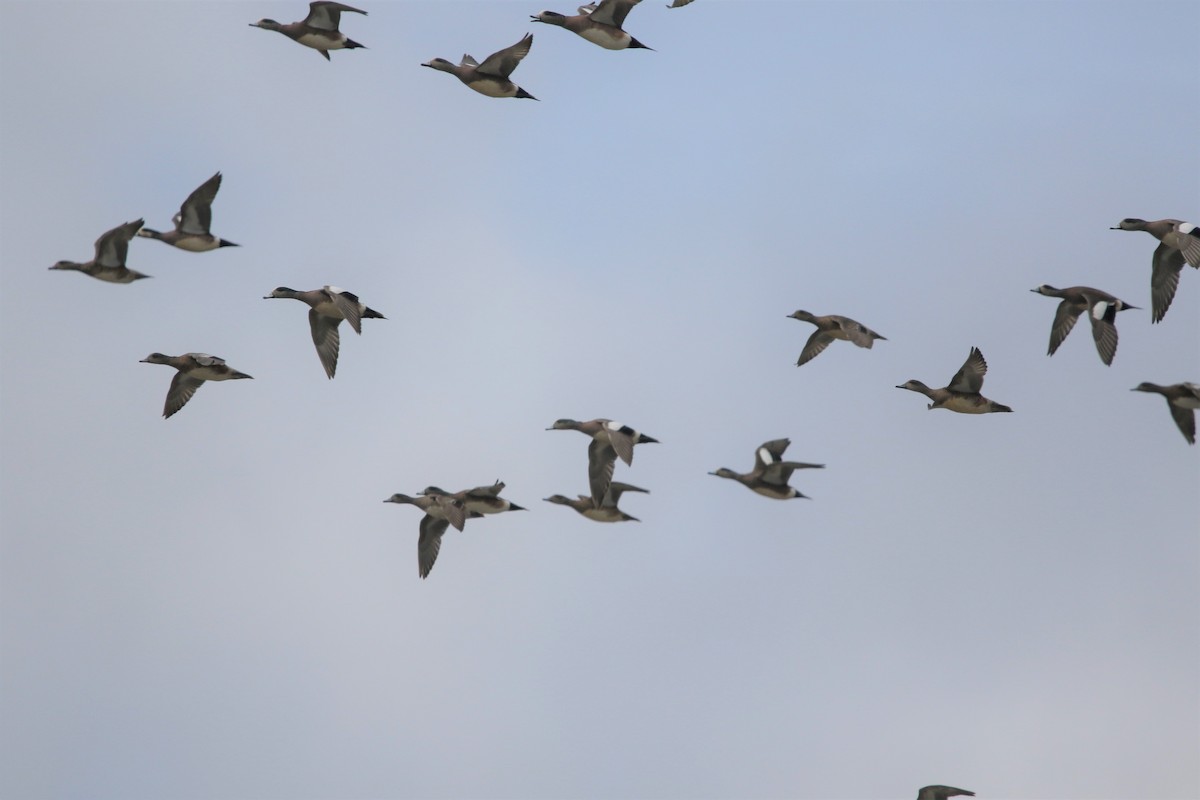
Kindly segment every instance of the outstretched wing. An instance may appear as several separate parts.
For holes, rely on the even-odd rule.
[[[1082,306],[1064,298],[1058,305],[1052,327],[1049,344],[1048,355],[1053,355],[1074,327],[1082,310]]]
[[[314,309],[309,309],[309,315],[310,327],[313,341],[320,360],[328,378],[334,378],[337,366],[340,344],[340,336],[338,328],[340,321],[320,314]]]
[[[218,172],[191,193],[183,203],[176,218],[176,229],[184,233],[199,235],[208,235],[211,224],[211,205],[221,185],[222,175]]]
[[[1107,365],[1111,365],[1118,345],[1118,334],[1114,323],[1118,309],[1117,305],[1105,300],[1096,300],[1091,303],[1088,315],[1092,328],[1093,338],[1102,362]]]
[[[612,482],[617,454],[612,445],[593,438],[588,449],[589,467],[588,471],[589,479],[589,486],[594,504],[598,507],[601,503]]]
[[[110,230],[101,235],[95,242],[95,259],[98,265],[105,267],[124,267],[126,259],[129,243],[144,223],[143,218],[124,224]]]
[[[1153,253],[1151,282],[1152,298],[1152,322],[1156,323],[1162,320],[1170,306],[1176,291],[1185,259],[1183,252],[1161,242]]]
[[[437,558],[440,549],[442,538],[448,527],[449,523],[446,519],[435,518],[427,514],[421,520],[419,528],[418,555],[419,577],[423,579],[427,577]]]
[[[616,507],[622,494],[627,491],[632,492],[649,493],[649,491],[629,484],[614,481],[610,485],[601,505],[608,507]]]
[[[824,468],[826,465],[801,462],[781,461],[768,466],[763,475],[762,479],[764,483],[782,486],[786,486],[793,472],[797,469]]]
[[[328,0],[317,0],[310,3],[310,11],[303,23],[310,27],[330,31],[337,30],[340,23],[340,14],[344,11],[366,15],[367,12],[341,3]]]
[[[947,388],[953,391],[965,393],[976,393],[980,392],[987,369],[987,364],[980,350],[973,347],[966,361],[950,382]]]
[[[635,6],[642,0],[601,0],[591,13],[590,18],[595,22],[620,28],[629,12]]]
[[[784,438],[766,442],[755,450],[755,472],[761,472],[767,469],[770,465],[780,462],[784,453],[790,444],[790,439]]]
[[[1170,412],[1176,424],[1187,440],[1191,444],[1195,444],[1196,434],[1195,414],[1192,409],[1179,406],[1173,403],[1169,403]]]
[[[477,67],[476,72],[506,78],[510,75],[524,57],[529,53],[533,38],[532,34],[526,34],[520,41],[513,45],[496,52],[489,56]]]
[[[833,337],[818,329],[811,334],[804,347],[795,366],[801,366],[814,358],[826,349],[833,341]]]
[[[182,372],[177,372],[171,382],[165,402],[163,414],[164,418],[168,418],[184,407],[196,391],[205,381],[189,376]]]
[[[613,448],[622,461],[631,466],[634,446],[637,440],[637,432],[627,426],[610,421],[605,423],[605,430]]]
[[[1175,226],[1179,247],[1187,263],[1194,268],[1200,268],[1200,227],[1188,222],[1179,222]]]
[[[324,289],[336,308],[343,316],[357,334],[361,335],[361,305],[357,296],[333,286],[325,286]]]

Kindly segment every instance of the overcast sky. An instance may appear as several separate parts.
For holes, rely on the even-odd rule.
[[[319,54],[248,22],[303,19],[304,2],[5,2],[0,69],[0,316],[3,368],[0,378],[0,796],[15,798],[838,798],[910,798],[928,782],[963,786],[990,800],[1192,800],[1200,793],[1200,448],[1187,446],[1160,397],[1129,391],[1140,382],[1200,381],[1200,272],[1187,267],[1165,321],[1150,325],[1150,235],[1108,230],[1124,217],[1200,219],[1200,64],[1185,34],[1195,3],[697,1],[679,10],[648,0],[625,23],[651,50],[610,52],[528,16],[574,2],[360,2],[370,16],[345,14],[341,29],[368,49]],[[131,243],[127,265],[154,278],[122,286],[46,269],[60,259],[88,260],[99,234],[130,219],[164,230],[188,193],[220,169],[212,231],[243,246],[194,255],[144,238]],[[541,499],[587,492],[586,438],[546,428],[558,417],[618,419],[655,437],[616,478],[650,490],[621,500],[639,522],[603,526]],[[416,576],[417,509],[381,503],[390,494],[500,480],[524,510],[451,529],[427,581]],[[1082,321],[1053,358],[1045,353],[1056,300],[1029,293],[1038,284],[1097,286],[1143,309],[1121,312],[1116,362],[1105,368]],[[260,299],[278,285],[310,290],[328,283],[349,289],[387,317],[344,331],[337,379],[324,377],[300,302]],[[532,31],[534,44],[512,77],[541,101],[485,98],[420,62],[495,52]],[[705,473],[722,466],[747,471],[760,442],[790,436],[790,459],[828,464],[794,476],[809,500],[773,501]],[[976,345],[990,365],[983,393],[1016,411],[976,417],[926,409],[925,398],[893,388],[911,377],[943,387]],[[153,351],[214,353],[255,380],[206,384],[176,417],[160,418],[172,369],[137,363]],[[785,317],[796,309],[854,317],[888,338],[868,351],[840,341],[802,368],[793,365],[813,327]]]

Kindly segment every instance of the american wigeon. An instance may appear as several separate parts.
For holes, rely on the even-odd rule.
[[[1048,355],[1053,355],[1073,328],[1080,314],[1086,310],[1091,324],[1094,341],[1102,362],[1111,366],[1118,344],[1118,336],[1114,321],[1118,311],[1137,308],[1105,292],[1087,286],[1077,286],[1060,289],[1047,285],[1042,285],[1030,291],[1047,296],[1061,298],[1052,326],[1049,343]]]
[[[383,315],[362,303],[356,295],[334,286],[327,285],[319,289],[300,291],[280,286],[263,299],[287,298],[299,300],[310,306],[309,319],[312,338],[320,360],[330,380],[334,378],[337,366],[340,343],[339,325],[342,320],[348,321],[353,330],[361,336],[361,319],[387,319]]]
[[[1151,282],[1152,296],[1152,322],[1157,323],[1164,317],[1175,295],[1183,265],[1187,263],[1195,268],[1200,268],[1200,229],[1194,224],[1174,219],[1148,221],[1136,218],[1126,218],[1110,230],[1146,231],[1161,242],[1153,253]]]
[[[1011,408],[986,398],[979,393],[987,370],[987,364],[978,348],[972,348],[966,361],[947,386],[943,388],[933,389],[918,380],[910,380],[896,387],[922,393],[933,401],[927,408],[945,408],[959,413],[976,414],[999,412],[1012,412]]]
[[[599,418],[583,422],[565,418],[555,421],[549,430],[577,430],[592,438],[588,451],[589,463],[589,483],[593,501],[599,506],[612,480],[617,457],[631,467],[634,445],[642,443],[655,443],[659,441],[627,426],[609,419]]]
[[[330,60],[328,50],[364,48],[365,46],[348,38],[338,30],[342,11],[366,15],[367,12],[341,3],[328,0],[317,0],[309,4],[310,10],[304,20],[283,24],[267,17],[250,26],[276,31],[305,46],[315,49],[328,61]]]
[[[1195,444],[1196,436],[1195,409],[1200,408],[1200,383],[1182,383],[1164,386],[1149,382],[1142,382],[1132,390],[1160,394],[1167,400],[1171,414],[1179,429],[1189,444]]]
[[[622,494],[628,491],[632,492],[649,493],[647,490],[621,482],[611,482],[599,503],[594,502],[590,496],[580,495],[574,500],[558,494],[543,499],[547,502],[569,506],[582,515],[591,520],[601,522],[641,521],[619,509],[617,505]]]
[[[507,484],[497,480],[494,484],[487,486],[481,486],[452,493],[435,486],[430,486],[418,494],[424,495],[449,497],[461,501],[470,516],[479,516],[526,509],[506,499],[499,496]]]
[[[252,376],[230,368],[223,359],[203,353],[187,353],[177,356],[169,356],[156,352],[141,360],[141,363],[161,364],[170,366],[178,370],[169,387],[163,412],[163,417],[168,418],[180,410],[205,381],[220,381],[236,379],[250,379]]]
[[[784,438],[765,442],[755,450],[755,466],[749,473],[739,473],[727,468],[720,468],[708,474],[737,481],[756,493],[774,499],[807,498],[801,492],[787,484],[795,469],[824,468],[824,464],[783,461],[782,456],[790,444],[790,439]]]
[[[86,262],[76,262],[61,260],[48,269],[78,271],[105,282],[127,284],[139,279],[152,277],[125,267],[129,243],[143,224],[143,220],[139,219],[116,227],[102,234],[94,243],[95,255],[93,260]]]
[[[464,528],[467,512],[462,502],[446,496],[437,494],[421,495],[414,497],[404,494],[396,493],[382,502],[413,505],[425,512],[419,524],[418,557],[419,577],[423,579],[429,574],[438,556],[443,535],[451,524],[460,532]]]
[[[620,50],[630,48],[652,49],[643,44],[622,29],[622,25],[629,11],[642,0],[601,0],[600,4],[592,3],[579,7],[577,15],[565,15],[557,12],[543,11],[531,17],[534,21],[560,26],[575,33],[588,41],[610,50]]]
[[[221,185],[222,175],[218,172],[191,193],[185,200],[173,220],[175,229],[166,233],[144,227],[138,232],[139,236],[156,239],[189,252],[203,252],[217,249],[221,247],[238,246],[234,243],[215,236],[210,233],[211,220],[212,216],[211,205]]]
[[[479,93],[491,97],[504,98],[508,97],[538,99],[511,81],[509,77],[520,62],[529,52],[533,39],[532,34],[526,34],[518,43],[489,55],[481,64],[469,55],[464,54],[461,63],[457,65],[443,58],[436,58],[421,65],[455,75],[462,83]]]
[[[808,339],[795,366],[803,365],[824,351],[835,339],[849,341],[860,347],[871,349],[875,340],[886,340],[886,338],[876,333],[860,323],[847,317],[834,315],[816,316],[804,310],[797,310],[788,317],[813,324],[818,328]]]

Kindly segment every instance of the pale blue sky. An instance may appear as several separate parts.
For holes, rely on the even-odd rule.
[[[1052,359],[1044,355],[1056,301],[1029,293],[1037,284],[1094,285],[1148,310],[1152,237],[1107,230],[1124,217],[1200,219],[1200,65],[1175,29],[1194,17],[1195,3],[698,1],[680,10],[646,0],[625,27],[656,51],[608,52],[528,16],[573,2],[370,2],[341,27],[369,49],[320,55],[248,22],[303,18],[305,2],[3,2],[7,41],[0,53],[0,241],[3,375],[0,379],[0,796],[31,798],[910,798],[927,782],[964,786],[991,800],[1125,798],[1187,800],[1200,796],[1200,451],[1182,440],[1161,398],[1128,391],[1139,382],[1200,381],[1200,272],[1187,268],[1166,320],[1151,326],[1149,310],[1122,312],[1114,366],[1101,365],[1083,322]],[[123,287],[46,269],[60,259],[87,260],[99,233],[138,216],[162,230],[189,192],[220,169],[212,231],[244,246],[197,255],[138,239],[128,265],[155,277]],[[622,501],[643,522],[602,526],[541,498],[587,491],[584,436],[543,430],[559,417],[614,417],[659,438],[616,476],[651,491]],[[417,511],[380,502],[394,492],[482,485],[500,477],[523,511],[449,531],[430,579],[416,577]],[[275,286],[348,288],[388,317],[344,333],[337,380],[325,380],[299,303],[261,300]],[[535,41],[513,78],[541,102],[486,99],[420,62],[495,52],[532,31]],[[774,502],[704,473],[722,466],[748,470],[758,443],[790,436],[790,457],[829,465],[794,479],[810,500]],[[926,410],[924,398],[892,388],[910,377],[943,386],[975,345],[991,365],[983,391],[1016,413],[976,417]],[[137,363],[151,351],[215,353],[256,380],[206,385],[176,417],[160,419],[171,370]],[[793,364],[812,328],[785,317],[797,308],[854,317],[889,338],[868,352],[840,342],[799,370]]]

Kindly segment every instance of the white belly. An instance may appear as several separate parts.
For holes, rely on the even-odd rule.
[[[941,405],[947,409],[958,413],[975,414],[987,413],[988,409],[988,403],[974,397],[964,397],[954,396]]]
[[[589,27],[579,34],[588,41],[608,49],[617,50],[626,48],[632,39],[631,35],[623,31],[610,27]]]
[[[322,33],[323,34],[307,33],[303,34],[295,40],[303,45],[316,49],[325,50],[343,49],[346,36],[338,32]]]
[[[175,242],[175,247],[191,252],[203,252],[217,249],[218,245],[218,238],[214,236],[184,236]]]
[[[476,80],[467,84],[472,89],[479,93],[489,97],[499,98],[512,97],[516,95],[517,91],[517,86],[510,81],[501,81],[484,79],[482,80]]]

